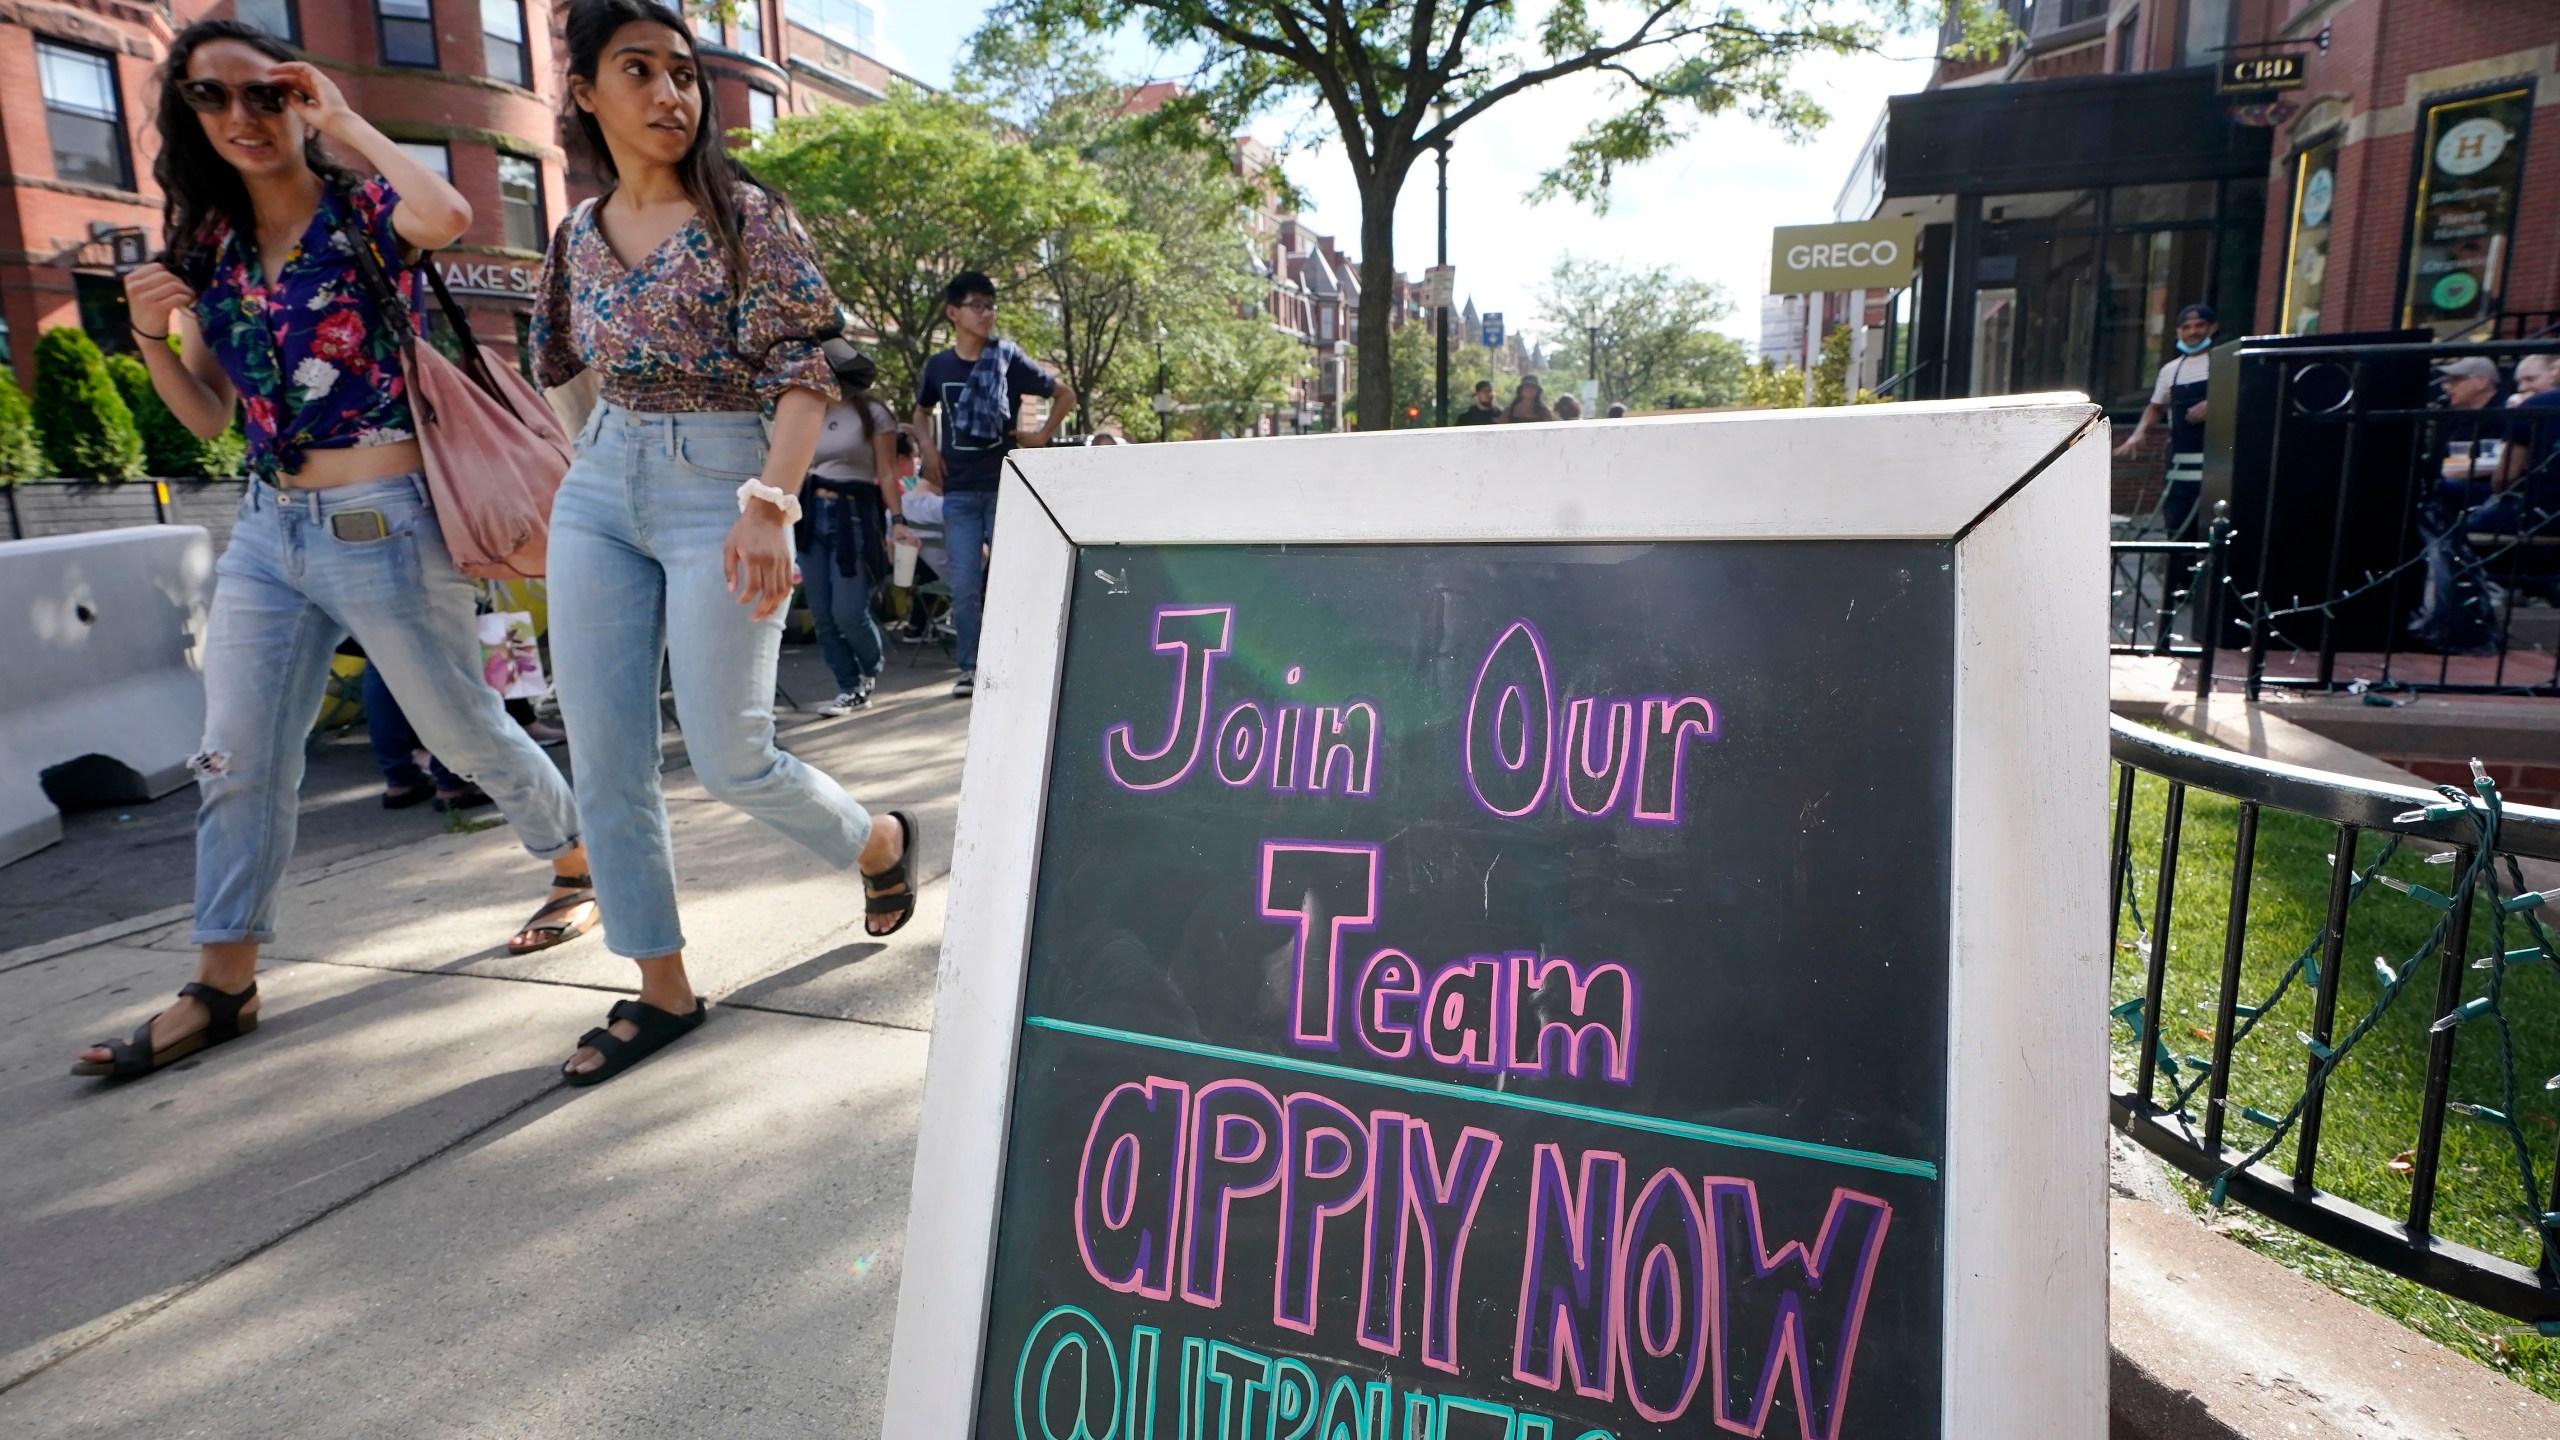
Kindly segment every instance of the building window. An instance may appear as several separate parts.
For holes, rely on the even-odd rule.
[[[2427,326],[2448,337],[2498,315],[2523,170],[2525,131],[2535,102],[2532,87],[2427,104],[2424,108],[2400,309],[2402,327]]]
[[[2114,73],[2134,73],[2140,68],[2137,44],[2139,13],[2135,12],[2115,31],[2115,50]]]
[[[234,15],[240,21],[290,43],[299,44],[298,17],[294,0],[235,0]]]
[[[2180,62],[2188,67],[2217,65],[2230,44],[2237,10],[2232,0],[2186,0]]]
[[[748,109],[750,129],[758,135],[770,133],[775,124],[777,115],[777,99],[772,93],[751,86],[748,91]]]
[[[503,152],[497,154],[498,179],[505,244],[512,249],[541,252],[546,246],[546,216],[540,162],[530,158]]]
[[[791,21],[855,51],[868,55],[873,53],[875,17],[870,5],[860,0],[786,0],[786,14]]]
[[[439,179],[451,183],[450,150],[447,144],[440,142],[419,142],[403,141],[397,143],[402,151]]]
[[[522,0],[480,0],[481,26],[484,42],[484,67],[488,77],[530,88],[531,76]]]
[[[761,0],[740,0],[731,23],[733,48],[750,55],[763,56]]]
[[[56,178],[125,190],[133,186],[114,61],[103,55],[38,39],[36,45],[40,81],[48,122]]]
[[[121,280],[113,276],[79,272],[74,275],[75,298],[81,329],[106,353],[132,353],[135,349],[130,326],[130,314]]]
[[[2339,137],[2334,135],[2304,150],[2294,161],[2294,186],[2280,327],[2282,334],[2319,334],[2331,222],[2337,193],[2336,173],[2340,146]]]
[[[435,68],[439,63],[431,0],[376,0],[379,54],[382,64]]]

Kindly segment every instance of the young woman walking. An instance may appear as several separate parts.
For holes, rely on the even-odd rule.
[[[897,518],[897,418],[872,392],[878,372],[870,357],[847,351],[834,370],[843,398],[828,408],[803,499],[805,511],[795,530],[803,591],[815,625],[817,644],[840,689],[835,699],[819,707],[818,714],[835,717],[867,706],[885,661],[885,641],[871,614],[872,595],[886,576],[888,526]]]
[[[772,706],[783,611],[793,587],[791,526],[835,383],[820,346],[837,328],[837,306],[789,209],[731,162],[689,31],[676,11],[650,0],[575,0],[565,22],[571,119],[607,187],[603,200],[580,206],[555,231],[540,279],[532,335],[541,383],[556,387],[593,368],[601,389],[552,515],[549,588],[555,682],[571,739],[608,948],[639,964],[639,998],[613,1005],[607,1026],[588,1031],[562,1069],[574,1085],[604,1081],[700,1024],[707,1011],[685,974],[670,829],[659,777],[659,674],[665,663],[693,770],[708,791],[778,829],[836,867],[862,870],[869,934],[891,934],[914,913],[908,866],[919,832],[903,812],[873,818],[830,778],[774,745]]]
[[[207,734],[193,767],[200,785],[193,942],[201,947],[195,981],[131,1038],[86,1049],[74,1072],[129,1079],[256,1027],[255,959],[273,933],[275,892],[294,845],[304,742],[323,700],[332,651],[351,632],[392,687],[425,746],[497,799],[528,851],[552,862],[552,893],[509,946],[523,952],[562,942],[596,923],[572,797],[555,766],[510,718],[484,679],[474,620],[476,586],[454,569],[429,502],[399,353],[361,278],[355,247],[371,247],[384,273],[405,282],[419,253],[457,240],[472,218],[464,198],[349,108],[330,78],[260,31],[228,21],[200,21],[176,36],[159,76],[157,181],[165,195],[169,259],[140,266],[125,278],[133,332],[158,394],[196,435],[217,435],[241,409],[254,478],[221,561],[204,646]],[[322,135],[352,150],[379,174],[359,177],[326,158]]]

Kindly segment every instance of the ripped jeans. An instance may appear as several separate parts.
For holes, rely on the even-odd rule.
[[[318,490],[283,490],[255,481],[240,506],[237,526],[221,558],[203,652],[207,707],[206,738],[194,765],[200,788],[193,944],[274,939],[275,894],[294,846],[307,741],[326,693],[333,651],[352,632],[395,694],[422,743],[451,769],[480,783],[507,816],[519,841],[537,857],[552,859],[577,844],[578,826],[571,791],[548,756],[509,716],[485,678],[474,618],[477,586],[454,570],[420,473]],[[381,538],[340,539],[330,517],[369,512],[381,516]],[[374,528],[367,519],[348,525],[357,534]]]

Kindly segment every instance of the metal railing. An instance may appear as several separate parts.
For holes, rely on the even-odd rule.
[[[2204,541],[2186,541],[2146,538],[2110,542],[2111,576],[2110,650],[2112,654],[2193,658],[2196,662],[2195,694],[2208,695],[2212,678],[2212,640],[2219,627],[2229,546],[2233,531],[2226,502],[2217,502]]]
[[[2520,895],[2501,904],[2493,861],[2511,856],[2560,861],[2560,814],[2458,802],[2445,795],[2293,767],[2213,748],[2113,718],[2110,749],[2118,771],[2112,845],[2110,955],[2117,954],[2128,909],[2142,938],[2143,993],[2115,1010],[2134,1031],[2140,1059],[2131,1089],[2109,1084],[2113,1124],[2180,1171],[2282,1225],[2394,1274],[2560,1334],[2560,1276],[2553,1243],[2560,1234],[2560,1190],[2540,1190],[2537,1165],[2547,1160],[2560,1186],[2560,1156],[2529,1142],[2509,1114],[2455,1101],[2449,1093],[2465,1022],[2484,1014],[2481,1000],[2463,998],[2466,978],[2493,965],[2491,1006],[2507,967],[2549,963],[2548,943],[2535,927],[2536,949],[2472,961],[2475,886],[2502,931],[2530,922],[2543,897]],[[2321,1136],[2329,1078],[2405,985],[2414,1004],[2424,961],[2412,958],[2393,976],[2371,1017],[2341,1029],[2339,1003],[2349,909],[2375,880],[2443,912],[2425,944],[2437,966],[2414,1144],[2408,1153],[2409,1208],[2396,1220],[2320,1188]],[[2198,790],[2238,802],[2232,866],[2208,1057],[2172,1057],[2153,1018],[2162,1014],[2187,797]],[[2263,1006],[2244,1003],[2240,994],[2262,809],[2306,816],[2334,827],[2326,910],[2321,928]],[[2432,1226],[2448,1175],[2442,1164],[2448,1112],[2495,1116],[2512,1136],[2522,1183],[2534,1195],[2541,1256],[2531,1267],[2445,1239]],[[2313,988],[2307,1029],[2284,1021],[2279,1045],[2305,1065],[2304,1097],[2287,1116],[2240,1109],[2232,1094],[2233,1057],[2299,977]],[[2391,848],[2359,873],[2358,845],[2367,834],[2448,845],[2458,881],[2450,897],[2382,876]],[[2167,782],[2148,922],[2134,906],[2132,833],[2137,774]],[[2499,1017],[2500,1037],[2514,1086],[2513,1036]]]

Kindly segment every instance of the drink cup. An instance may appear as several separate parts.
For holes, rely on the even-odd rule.
[[[911,588],[915,582],[916,567],[921,545],[910,543],[901,543],[893,546],[893,584],[900,588]]]

